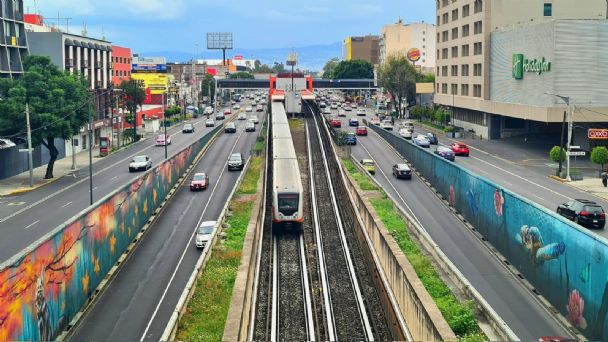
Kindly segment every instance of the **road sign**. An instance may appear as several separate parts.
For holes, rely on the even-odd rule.
[[[567,155],[572,156],[585,156],[586,154],[586,152],[584,151],[569,151],[568,150]]]
[[[28,148],[22,148],[24,149],[20,149],[17,151],[21,153],[25,153],[29,152],[29,149]]]
[[[578,146],[570,146],[570,149],[579,149],[582,147]]]

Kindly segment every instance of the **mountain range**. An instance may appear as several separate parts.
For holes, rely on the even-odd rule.
[[[312,45],[294,48],[270,48],[248,49],[237,48],[227,51],[227,58],[237,55],[241,55],[245,59],[256,59],[271,66],[276,62],[281,62],[285,64],[288,54],[295,50],[298,56],[298,68],[313,71],[320,71],[328,60],[335,57],[342,58],[342,42],[337,42],[326,45]],[[191,60],[194,56],[192,52],[172,51],[149,51],[140,53],[141,56],[148,57],[162,56],[166,58],[168,62],[186,62]],[[219,50],[207,50],[203,53],[199,53],[199,58],[210,59],[222,59],[222,52]]]

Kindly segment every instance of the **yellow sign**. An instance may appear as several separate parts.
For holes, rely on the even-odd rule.
[[[149,88],[152,95],[158,95],[167,93],[168,83],[168,75],[163,73],[132,73],[131,78],[136,80],[143,81],[145,88]]]
[[[429,94],[434,93],[434,83],[416,83],[416,94]]]
[[[17,40],[16,36],[12,36],[11,38],[11,42],[13,46],[16,46],[17,44]]]

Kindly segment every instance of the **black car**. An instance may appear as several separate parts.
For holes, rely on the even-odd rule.
[[[411,179],[412,175],[411,174],[411,170],[407,164],[396,164],[392,166],[392,172],[393,174],[396,178]]]
[[[432,145],[437,145],[438,143],[438,139],[436,135],[433,133],[429,132],[424,135],[428,138],[428,139]]]
[[[236,133],[236,126],[233,122],[229,122],[231,123],[226,124],[224,131],[226,133]]]
[[[227,163],[227,166],[229,171],[234,170],[242,170],[244,166],[244,161],[241,153],[233,153],[230,157]]]
[[[184,123],[182,130],[183,133],[193,133],[195,129],[193,125],[189,123],[185,124]]]
[[[575,199],[558,206],[557,211],[558,214],[584,227],[603,229],[605,224],[605,213],[602,207],[593,201],[582,199]]]
[[[448,160],[453,161],[455,160],[455,156],[454,152],[450,149],[446,147],[440,146],[438,146],[434,152],[436,154]]]

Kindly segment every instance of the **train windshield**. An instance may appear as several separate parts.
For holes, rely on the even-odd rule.
[[[278,194],[278,208],[281,213],[288,216],[292,215],[298,210],[299,200],[299,196],[296,192],[292,194]]]

